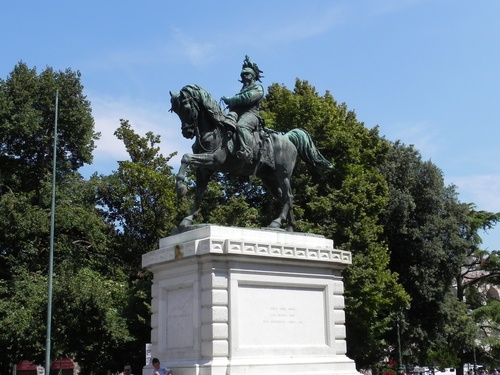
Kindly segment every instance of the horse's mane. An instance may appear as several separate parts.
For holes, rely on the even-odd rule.
[[[219,116],[224,116],[224,113],[217,102],[212,97],[207,91],[198,85],[194,84],[190,84],[182,88],[181,91],[194,99],[200,105],[210,112],[214,113]]]

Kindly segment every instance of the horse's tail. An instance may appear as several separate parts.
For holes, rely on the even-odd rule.
[[[302,129],[296,128],[284,134],[285,137],[291,141],[291,142],[296,148],[301,159],[310,165],[319,167],[323,169],[333,169],[333,164],[326,159],[320,152],[315,145],[310,135],[306,131]]]

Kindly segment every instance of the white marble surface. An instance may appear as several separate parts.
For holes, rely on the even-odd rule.
[[[143,255],[142,264],[145,268],[165,262],[195,255],[212,254],[242,254],[252,256],[265,256],[290,259],[306,259],[327,262],[332,262],[336,265],[346,265],[351,263],[351,252],[334,248],[333,241],[317,235],[257,229],[216,226],[212,225],[204,225],[192,230],[179,234],[161,239],[159,245],[159,249]]]
[[[357,374],[353,361],[346,357],[343,285],[340,271],[351,262],[350,252],[333,249],[333,241],[317,236],[251,229],[205,226],[161,240],[159,249],[143,256],[143,266],[153,272],[151,331],[152,357],[157,357],[177,375],[303,374]],[[142,374],[150,375],[150,368],[145,367]]]

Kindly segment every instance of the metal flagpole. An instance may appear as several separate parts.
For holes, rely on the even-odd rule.
[[[52,188],[51,217],[50,240],[49,265],[48,280],[48,295],[47,318],[46,341],[45,371],[45,375],[50,375],[51,336],[52,306],[52,289],[53,267],[54,238],[55,206],[56,167],[57,141],[58,108],[58,90],[56,90],[55,115],[54,135],[53,156],[53,165]]]

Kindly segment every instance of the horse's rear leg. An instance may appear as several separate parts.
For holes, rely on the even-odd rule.
[[[288,224],[287,231],[293,232],[295,230],[296,224],[293,207],[293,197],[292,195],[290,201],[289,205],[288,210],[287,216],[288,214],[287,220]]]
[[[295,219],[293,213],[293,198],[290,181],[290,179],[288,176],[283,178],[280,184],[280,189],[282,192],[281,200],[283,205],[282,210],[278,218],[272,221],[281,226],[286,221],[288,225],[287,230],[293,232],[295,228],[296,224]]]
[[[269,228],[281,228],[285,222],[288,224],[287,231],[294,231],[296,224],[293,212],[293,197],[291,189],[290,180],[290,176],[281,177],[273,176],[275,180],[269,179],[262,179],[266,186],[270,191],[272,195],[282,203],[282,209],[279,216],[270,223]]]

